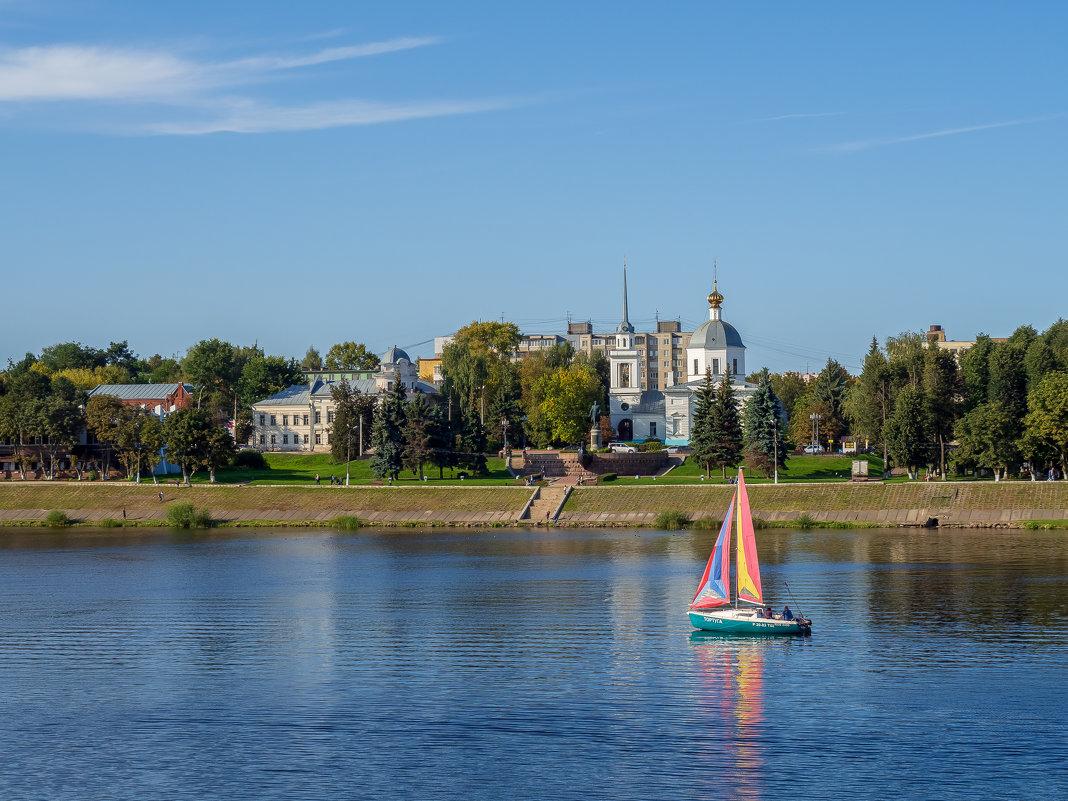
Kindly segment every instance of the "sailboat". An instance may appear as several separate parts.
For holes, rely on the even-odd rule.
[[[765,616],[764,605],[752,517],[742,471],[739,470],[736,493],[730,504],[715,545],[688,613],[692,625],[697,629],[743,635],[806,635],[811,633],[811,620],[801,617]],[[731,527],[736,528],[736,593],[732,605],[730,574]]]

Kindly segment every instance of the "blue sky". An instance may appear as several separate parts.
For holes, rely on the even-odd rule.
[[[1042,330],[1065,313],[1068,162],[1068,6],[1058,3],[743,4],[714,2],[672,3],[131,3],[58,0],[0,0],[0,262],[4,283],[2,359],[73,338],[99,347],[124,338],[142,355],[180,353],[198,339],[214,336],[293,356],[349,339],[381,351],[395,344],[428,356],[426,341],[475,319],[510,318],[529,334],[561,331],[568,316],[610,329],[619,321],[620,268],[627,259],[632,322],[680,317],[687,331],[704,319],[716,259],[726,318],[743,333],[749,369],[818,370],[830,355],[856,371],[871,340],[941,323],[952,338],[1007,334],[1024,322]]]

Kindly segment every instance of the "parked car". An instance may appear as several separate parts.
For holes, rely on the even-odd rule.
[[[809,445],[804,448],[804,453],[809,454],[821,454],[824,452],[824,448],[820,445]]]
[[[629,444],[613,442],[609,444],[610,450],[615,453],[633,453],[637,452],[637,448]]]

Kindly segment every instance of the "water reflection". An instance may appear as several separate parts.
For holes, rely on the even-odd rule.
[[[764,702],[764,655],[767,648],[776,645],[772,640],[726,636],[712,632],[696,631],[689,637],[699,673],[701,692],[697,702],[704,711],[706,722],[705,730],[711,734],[707,747],[708,755],[715,753],[715,761],[726,761],[725,779],[735,798],[762,798]]]

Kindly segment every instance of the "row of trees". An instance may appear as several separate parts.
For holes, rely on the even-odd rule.
[[[882,348],[874,338],[859,376],[852,377],[834,359],[807,385],[797,373],[770,377],[788,415],[790,436],[796,442],[808,442],[813,433],[821,444],[839,441],[846,432],[866,440],[883,454],[885,461],[905,467],[913,478],[923,465],[945,476],[951,454],[959,471],[987,467],[999,478],[1028,462],[1032,474],[1052,468],[1065,472],[1068,449],[1068,321],[1060,320],[1040,335],[1031,325],[1018,328],[1006,341],[996,341],[983,334],[959,358],[918,333],[905,333],[888,339]]]
[[[446,404],[430,404],[425,395],[416,394],[407,402],[407,388],[399,381],[380,399],[361,393],[343,380],[331,388],[334,411],[330,440],[332,455],[337,462],[345,462],[369,448],[374,450],[369,464],[376,478],[396,480],[401,470],[406,468],[421,478],[429,466],[436,467],[441,478],[445,469],[460,469],[479,475],[486,472],[486,432],[474,411],[457,408],[453,413]]]

